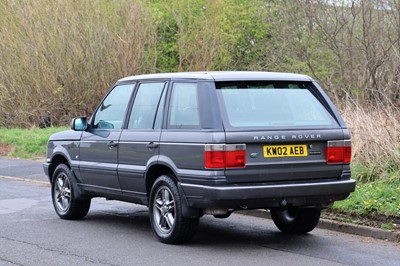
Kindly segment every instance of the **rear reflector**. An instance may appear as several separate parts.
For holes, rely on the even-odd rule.
[[[205,162],[205,168],[210,169],[214,169],[219,168],[217,169],[232,168],[244,168],[246,163],[246,144],[210,144],[205,146],[205,156],[204,154]]]
[[[326,160],[328,164],[337,164],[350,163],[351,161],[351,141],[349,140],[342,140],[338,141],[328,141],[326,151]]]

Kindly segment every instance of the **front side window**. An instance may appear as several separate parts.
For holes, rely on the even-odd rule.
[[[252,81],[247,82],[233,82],[217,83],[217,94],[224,107],[227,120],[230,127],[277,127],[328,126],[336,124],[333,118],[319,100],[311,92],[309,83],[286,82],[278,81],[274,82],[270,81]]]
[[[128,84],[126,85],[121,85],[117,86],[109,93],[100,106],[95,114],[94,118],[93,127],[99,129],[120,129],[122,128],[125,115],[127,107],[133,91],[134,84]]]
[[[166,83],[144,83],[139,86],[134,102],[132,110],[130,116],[128,127],[130,129],[152,129],[154,124],[155,120],[156,113],[160,105],[160,99],[164,89]]]
[[[197,87],[197,83],[174,83],[172,92],[170,108],[168,128],[177,129],[191,129],[200,128],[200,122],[199,109]]]

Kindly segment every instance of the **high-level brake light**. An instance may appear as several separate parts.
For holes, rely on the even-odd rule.
[[[350,163],[351,161],[351,140],[341,140],[339,141],[328,141],[326,151],[326,160],[328,164],[335,164]]]
[[[246,164],[246,144],[209,144],[205,146],[205,155],[204,153],[205,160],[205,168],[210,169],[214,169],[237,168],[244,168]]]

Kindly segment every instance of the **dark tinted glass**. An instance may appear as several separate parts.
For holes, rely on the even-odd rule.
[[[313,94],[310,90],[308,84],[284,82],[258,82],[235,82],[217,84],[217,94],[223,104],[228,121],[227,121],[231,127],[256,127],[291,126],[295,127],[308,126],[328,126],[335,123],[331,116],[322,104]]]
[[[134,102],[129,121],[128,128],[131,129],[152,129],[155,120],[155,116],[165,84],[166,83],[144,83],[139,86]]]
[[[169,128],[200,128],[199,107],[198,100],[197,87],[197,83],[175,83],[173,87],[169,118]]]

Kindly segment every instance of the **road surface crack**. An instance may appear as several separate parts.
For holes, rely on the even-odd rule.
[[[42,250],[51,252],[55,252],[62,255],[66,256],[70,256],[82,259],[86,261],[87,262],[92,263],[98,265],[119,266],[118,265],[104,262],[97,260],[91,258],[86,256],[76,254],[63,250],[53,248],[45,247],[39,244],[29,242],[22,240],[13,239],[8,237],[2,236],[0,236],[0,239],[3,239],[8,241],[15,242],[35,247]],[[0,258],[0,260],[3,260],[14,264],[17,265],[24,266],[11,261],[8,261],[2,258]]]
[[[0,257],[0,262],[4,262],[14,265],[21,266],[25,266],[22,264],[20,264],[4,258]]]

